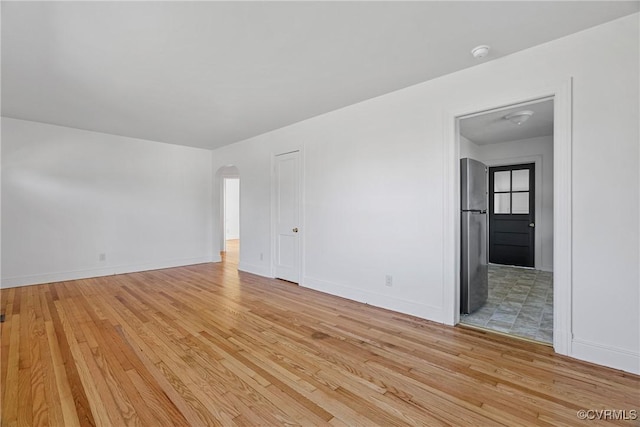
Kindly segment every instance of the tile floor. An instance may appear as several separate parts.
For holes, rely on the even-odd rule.
[[[553,343],[553,294],[552,273],[529,269],[495,265],[489,265],[489,282],[488,299],[484,306],[473,313],[461,316],[461,323],[490,329],[547,343]]]

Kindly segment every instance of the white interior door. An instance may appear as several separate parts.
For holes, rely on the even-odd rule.
[[[300,270],[300,257],[299,253],[300,243],[299,215],[300,193],[299,175],[300,167],[299,152],[298,151],[275,156],[275,199],[276,238],[275,247],[275,277],[299,284]]]

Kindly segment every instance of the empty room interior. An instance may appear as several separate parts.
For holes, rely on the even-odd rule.
[[[640,407],[640,1],[397,1],[1,2],[1,11],[0,424],[41,426],[370,425],[639,425]]]

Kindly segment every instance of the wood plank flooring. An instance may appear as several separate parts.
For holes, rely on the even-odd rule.
[[[640,377],[555,355],[548,347],[463,328],[453,328],[312,291],[284,282],[237,272],[237,258],[227,255],[225,262],[1,290],[1,308],[7,319],[1,326],[2,426],[103,426],[306,425],[361,426],[426,425],[484,426],[499,425],[601,425],[603,420],[580,421],[575,414],[580,409],[639,410]],[[635,420],[608,421],[615,425],[639,425]]]

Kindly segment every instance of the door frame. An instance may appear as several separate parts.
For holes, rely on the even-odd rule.
[[[534,164],[534,215],[535,219],[534,240],[534,269],[541,270],[542,264],[542,250],[541,237],[542,233],[539,232],[539,224],[543,224],[546,227],[542,219],[542,193],[543,189],[542,185],[542,155],[532,155],[512,158],[483,161],[487,168],[505,166],[511,166],[523,164]],[[487,243],[490,248],[490,230],[487,226]],[[487,209],[488,217],[490,214],[490,209]],[[488,187],[488,196],[491,191]]]
[[[460,153],[459,122],[460,118],[484,113],[514,105],[536,102],[550,98],[554,99],[554,184],[554,207],[553,211],[554,225],[553,257],[554,307],[553,347],[556,352],[565,355],[572,355],[572,140],[572,78],[537,88],[524,88],[511,91],[511,95],[498,94],[486,96],[482,102],[471,102],[467,104],[455,106],[444,112],[443,137],[444,162],[443,197],[444,201],[443,218],[444,243],[443,248],[443,322],[453,326],[460,322],[460,211],[460,174],[459,159]]]
[[[270,241],[270,251],[269,276],[274,279],[276,275],[277,226],[276,214],[277,210],[277,203],[276,170],[276,157],[282,155],[297,152],[299,153],[298,176],[298,202],[299,230],[298,235],[299,241],[298,250],[299,270],[298,285],[302,286],[305,275],[304,240],[305,233],[304,190],[304,152],[302,147],[297,146],[292,148],[272,152],[270,169],[271,173],[271,191],[270,198],[271,202]]]

